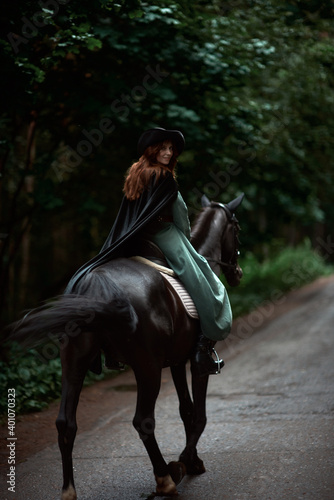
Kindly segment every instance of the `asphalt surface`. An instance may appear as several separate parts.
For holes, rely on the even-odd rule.
[[[200,476],[185,478],[178,487],[179,500],[208,500],[237,499],[281,500],[285,499],[334,500],[334,279],[322,280],[279,302],[268,304],[266,309],[250,316],[234,327],[235,344],[219,343],[219,349],[225,359],[226,365],[221,375],[210,377],[207,405],[208,423],[199,443],[198,452],[208,471]],[[75,442],[74,459],[75,477],[78,500],[132,500],[147,499],[156,488],[151,465],[141,442],[132,426],[135,403],[134,376],[128,371],[112,382],[108,396],[113,401],[109,415],[100,419],[90,431],[79,434]],[[25,500],[59,500],[62,481],[60,454],[56,444],[31,457],[16,468],[15,493],[9,492],[5,483],[1,483],[0,497],[4,499]],[[178,403],[168,369],[164,370],[162,388],[157,404],[156,415],[157,424],[156,435],[166,460],[175,460],[184,446],[184,432],[178,413]]]

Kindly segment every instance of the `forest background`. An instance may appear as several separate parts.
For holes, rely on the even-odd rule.
[[[120,203],[125,172],[136,158],[136,144],[141,131],[156,126],[182,130],[186,139],[186,148],[178,163],[178,181],[193,220],[200,209],[201,193],[216,201],[227,202],[244,191],[245,199],[238,215],[242,228],[241,251],[261,262],[305,241],[328,262],[333,262],[334,206],[334,41],[333,2],[317,0],[236,0],[232,1],[204,0],[117,0],[58,0],[24,1],[11,0],[1,7],[0,152],[1,221],[0,232],[0,312],[2,325],[16,319],[21,310],[39,305],[41,301],[60,293],[75,270],[99,251],[111,227]]]

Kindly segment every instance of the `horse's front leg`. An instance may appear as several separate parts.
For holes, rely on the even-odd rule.
[[[199,377],[194,369],[192,369],[192,382],[193,404],[194,404],[193,411],[193,416],[190,431],[187,432],[187,443],[185,448],[178,459],[186,465],[187,474],[198,475],[205,472],[205,468],[202,460],[197,456],[197,445],[201,435],[205,428],[207,420],[206,413],[206,399],[209,376],[205,376]]]
[[[170,496],[177,495],[176,483],[180,481],[184,475],[183,464],[173,463],[167,465],[161,453],[155,437],[155,420],[154,413],[156,401],[160,390],[161,380],[161,366],[153,366],[152,360],[147,360],[146,366],[139,369],[134,368],[137,384],[137,402],[135,415],[133,420],[133,424],[143,442],[151,461],[157,485],[156,488],[156,494],[162,496]]]

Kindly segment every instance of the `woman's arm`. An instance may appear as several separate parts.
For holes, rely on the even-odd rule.
[[[190,240],[190,231],[191,233],[190,223],[188,215],[188,209],[186,204],[183,199],[179,191],[178,195],[173,205],[173,214],[174,224],[184,233],[188,240]]]

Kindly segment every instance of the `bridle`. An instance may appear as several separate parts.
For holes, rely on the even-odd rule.
[[[210,205],[213,206],[218,206],[224,210],[228,218],[229,222],[233,224],[234,244],[234,251],[232,256],[228,262],[224,262],[220,260],[209,257],[205,257],[208,261],[217,264],[222,268],[223,272],[228,271],[232,271],[234,275],[238,273],[237,267],[238,265],[238,256],[240,255],[239,248],[240,241],[238,236],[239,236],[240,227],[237,219],[234,213],[232,213],[230,209],[225,205],[221,203],[215,202]]]

